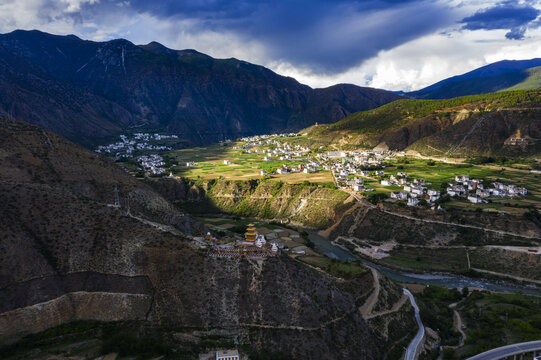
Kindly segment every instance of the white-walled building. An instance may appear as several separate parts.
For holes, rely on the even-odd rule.
[[[240,360],[238,350],[220,350],[216,352],[216,360]]]
[[[394,199],[401,200],[406,200],[408,196],[407,192],[401,191],[393,191],[392,193],[391,191],[390,197]]]

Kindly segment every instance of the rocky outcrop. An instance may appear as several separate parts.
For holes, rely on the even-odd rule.
[[[77,320],[96,321],[111,321],[144,320],[151,304],[152,298],[146,294],[113,293],[93,292],[76,292],[66,294],[48,301],[0,313],[0,343],[4,344],[13,342],[29,334],[36,333]]]
[[[166,198],[190,212],[203,214],[207,213],[225,213],[234,215],[255,217],[271,219],[286,219],[307,226],[318,228],[325,228],[335,223],[355,203],[349,195],[336,189],[312,184],[292,184],[274,181],[259,181],[255,180],[245,181],[212,180],[196,181],[185,179],[164,179],[149,179],[148,183]]]

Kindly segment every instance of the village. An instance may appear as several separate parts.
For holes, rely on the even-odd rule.
[[[398,158],[406,158],[405,152],[381,151],[341,151],[315,152],[307,146],[293,145],[271,138],[252,137],[239,140],[247,142],[243,146],[235,146],[247,153],[258,153],[263,155],[262,161],[271,161],[275,159],[282,161],[293,161],[302,162],[294,167],[285,162],[276,169],[276,174],[303,173],[308,174],[320,171],[331,171],[337,186],[346,188],[359,193],[371,192],[377,190],[372,186],[365,186],[365,179],[373,179],[383,187],[402,187],[402,190],[390,190],[390,199],[406,202],[407,206],[433,205],[443,196],[448,195],[454,198],[463,198],[472,203],[478,204],[487,203],[489,197],[504,198],[524,197],[528,193],[526,188],[499,182],[491,182],[484,185],[483,180],[474,178],[470,179],[469,175],[455,175],[454,179],[449,179],[448,186],[441,190],[430,187],[431,183],[422,178],[414,178],[405,171],[399,171],[394,174],[386,174],[384,169]],[[261,169],[261,176],[274,175]],[[260,146],[270,146],[270,149],[259,149]],[[439,204],[432,209],[441,209]],[[224,164],[228,164],[228,160],[224,160]]]
[[[130,135],[120,135],[120,140],[116,142],[106,145],[101,145],[97,147],[96,152],[109,156],[118,161],[122,159],[126,159],[135,160],[141,166],[135,170],[143,171],[151,175],[158,175],[163,174],[167,171],[166,167],[166,163],[160,153],[173,150],[173,146],[164,145],[165,142],[178,140],[178,135],[167,135],[155,133],[149,133],[140,132]]]
[[[326,183],[356,194],[361,197],[369,197],[370,193],[383,194],[392,201],[410,206],[426,206],[436,210],[449,198],[456,204],[486,204],[492,201],[519,200],[528,195],[526,187],[491,176],[494,172],[480,172],[479,168],[472,167],[467,171],[462,170],[463,166],[432,162],[433,169],[428,166],[430,162],[418,160],[401,151],[379,150],[359,150],[339,151],[320,145],[312,147],[305,140],[305,134],[290,133],[250,136],[233,141],[229,140],[203,148],[177,150],[163,142],[178,139],[175,135],[164,135],[148,133],[136,133],[130,136],[122,135],[120,141],[104,146],[100,146],[96,151],[118,159],[126,157],[136,166],[132,170],[148,176],[179,176],[214,177],[221,176],[233,179],[247,179],[261,177],[280,181]],[[440,171],[444,165],[446,170]]]
[[[131,136],[125,135],[120,135],[120,140],[111,144],[98,146],[95,151],[112,157],[116,160],[125,157],[131,158],[138,151],[150,150],[153,151],[168,151],[173,150],[173,147],[159,144],[156,144],[168,139],[178,139],[178,135],[166,135],[155,133],[135,133]]]

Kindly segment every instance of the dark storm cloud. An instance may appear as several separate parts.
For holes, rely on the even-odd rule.
[[[343,71],[376,55],[379,51],[389,49],[434,31],[450,23],[448,8],[437,1],[399,0],[350,1],[338,0],[238,0],[234,1],[216,0],[191,1],[163,0],[155,1],[133,0],[128,3],[132,9],[141,13],[148,13],[168,21],[179,19],[197,19],[193,32],[208,30],[234,33],[247,41],[255,40],[263,44],[269,56],[276,60],[283,60],[298,66],[307,66],[319,72],[331,74]]]
[[[534,21],[539,15],[541,11],[529,5],[518,5],[514,2],[508,1],[493,7],[477,11],[474,15],[465,18],[460,22],[464,24],[463,28],[469,30],[478,30],[483,29],[487,30],[504,29],[510,30],[505,37],[509,39],[523,39],[526,31],[528,27],[539,27],[538,23]]]

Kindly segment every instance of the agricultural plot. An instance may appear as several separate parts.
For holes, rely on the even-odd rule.
[[[285,164],[290,167],[294,167],[305,163],[302,161],[280,160],[275,157],[268,161],[263,161],[264,153],[248,153],[244,150],[240,149],[234,149],[233,147],[243,144],[234,142],[225,144],[213,144],[206,147],[202,147],[170,151],[165,155],[174,163],[180,164],[172,168],[173,174],[179,176],[190,178],[213,178],[222,177],[229,180],[244,180],[262,177],[261,172],[263,170],[270,174],[275,173],[274,175],[269,175],[274,179],[291,183],[299,183],[305,181],[321,183],[332,182],[332,174],[328,171],[321,171],[313,173],[304,173],[276,174],[276,170]],[[253,147],[251,150],[263,150],[268,148],[267,146]],[[195,166],[189,167],[185,165],[190,162],[194,162]],[[226,159],[231,164],[223,164]]]
[[[525,187],[528,191],[528,195],[523,198],[510,198],[490,197],[491,203],[485,204],[473,204],[462,198],[458,198],[445,205],[450,207],[476,209],[492,209],[499,212],[504,206],[506,212],[515,213],[520,216],[525,210],[519,207],[535,206],[541,209],[541,175],[531,173],[527,170],[506,168],[499,168],[466,164],[456,164],[437,161],[430,161],[408,157],[389,161],[385,169],[385,178],[400,172],[407,172],[409,181],[418,178],[422,178],[429,184],[425,187],[441,191],[450,182],[454,182],[455,175],[469,175],[469,177],[484,180],[485,186],[493,182],[500,182],[513,184],[520,187]],[[365,186],[380,192],[390,193],[391,191],[402,190],[402,187],[394,186],[382,186],[378,177],[371,179],[365,179]]]

